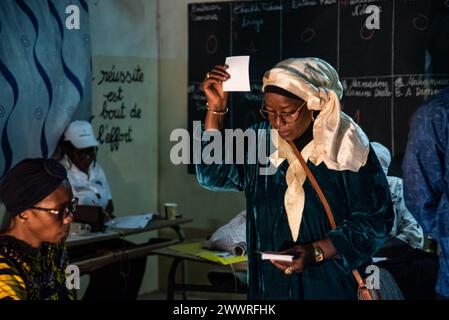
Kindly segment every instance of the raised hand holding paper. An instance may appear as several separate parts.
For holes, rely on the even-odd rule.
[[[223,91],[246,92],[251,91],[250,87],[249,72],[249,62],[250,56],[233,56],[231,57],[227,57],[225,63],[229,68],[225,70],[232,76],[228,80],[223,82]]]

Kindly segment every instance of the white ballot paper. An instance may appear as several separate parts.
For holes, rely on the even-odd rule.
[[[229,67],[226,71],[230,74],[231,78],[223,82],[223,91],[246,92],[251,91],[250,85],[249,74],[249,62],[250,56],[232,56],[226,58],[225,64]]]
[[[140,229],[145,228],[152,219],[154,214],[152,213],[147,213],[149,214],[134,215],[115,218],[115,219],[108,221],[105,225],[110,228],[119,229]]]
[[[293,255],[277,254],[279,253],[269,252],[261,252],[261,259],[264,260],[272,260],[279,261],[292,262],[294,257]]]

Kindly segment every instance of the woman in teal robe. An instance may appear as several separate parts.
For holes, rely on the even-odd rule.
[[[354,135],[364,138],[360,128],[355,126],[357,130],[341,139],[342,130],[336,130],[338,137],[333,139],[343,146],[351,141],[353,148],[338,151],[334,162],[321,155],[321,161],[306,159],[307,165],[317,180],[331,208],[337,227],[332,230],[322,203],[308,178],[302,184],[304,198],[299,227],[293,230],[286,207],[286,192],[288,188],[286,177],[291,159],[280,164],[275,174],[263,175],[264,166],[259,163],[249,164],[249,152],[257,150],[264,141],[259,141],[246,150],[244,164],[202,163],[196,166],[198,182],[204,187],[214,191],[244,191],[247,199],[247,235],[249,299],[357,299],[357,284],[351,271],[357,268],[363,277],[367,266],[372,263],[371,257],[384,243],[391,228],[393,213],[387,181],[375,153],[364,143],[363,139],[355,140]],[[264,78],[265,98],[267,105],[264,110],[268,120],[251,127],[267,133],[266,151],[271,140],[271,129],[278,129],[281,138],[293,141],[300,151],[313,140],[316,144],[324,134],[329,136],[329,132],[313,129],[325,120],[318,118],[324,109],[309,112],[312,101],[294,87],[285,86],[275,77],[274,84],[268,71]],[[225,113],[208,89],[217,91],[225,104],[227,96],[220,91],[221,85],[229,76],[223,67],[216,67],[207,76],[204,83],[205,93],[208,98],[209,112],[206,121],[206,129],[218,129],[211,120],[216,115],[221,117]],[[261,259],[260,252],[269,251],[282,251],[288,248],[298,259],[298,263],[292,264],[290,270],[286,266]],[[300,114],[293,124],[301,122],[306,124],[300,134],[286,119],[294,119],[295,108],[288,109],[287,99],[307,101],[308,110]],[[324,261],[315,261],[314,250],[316,242],[326,249]],[[336,74],[332,67],[321,60],[315,59],[320,68]],[[318,115],[315,123],[304,121],[304,115]],[[275,117],[272,110],[291,110]],[[333,87],[324,81],[318,85],[315,80],[314,86]],[[300,82],[310,74],[302,69]],[[283,73],[282,80],[287,77],[298,78],[297,74],[291,75]],[[345,117],[340,123],[355,125]],[[345,152],[351,155],[345,160],[341,160]],[[330,153],[324,147],[322,154]],[[319,152],[314,152],[315,157],[320,158]],[[293,201],[300,199],[299,195],[293,197]],[[270,99],[274,95],[282,100]],[[203,148],[210,142],[202,142]],[[356,157],[361,153],[360,162]]]

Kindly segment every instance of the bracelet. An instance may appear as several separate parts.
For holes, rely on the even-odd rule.
[[[324,260],[324,253],[320,246],[319,246],[318,242],[314,242],[313,245],[314,251],[314,255],[315,263],[316,263],[320,262]]]
[[[213,113],[217,115],[223,115],[227,114],[229,110],[227,106],[226,109],[223,111],[217,111],[210,108],[209,107],[207,102],[206,104],[207,106],[207,110],[212,112]]]

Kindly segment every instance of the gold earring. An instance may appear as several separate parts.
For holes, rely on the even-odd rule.
[[[313,123],[315,119],[314,117],[313,112],[313,111],[310,111],[310,116]]]

